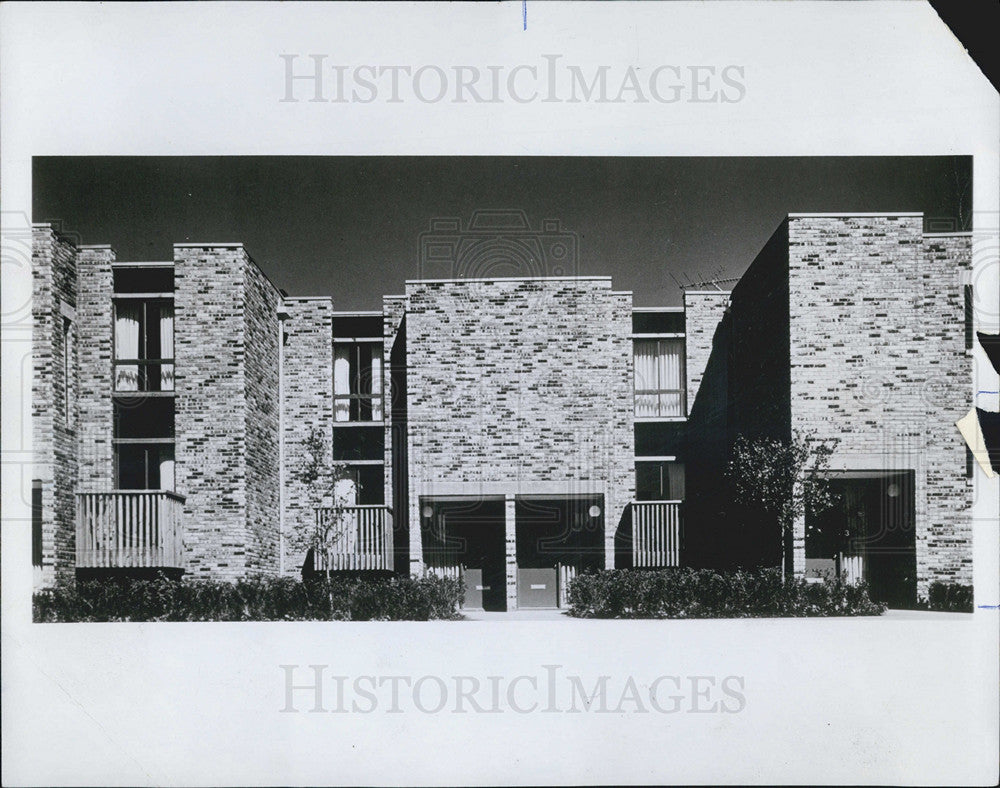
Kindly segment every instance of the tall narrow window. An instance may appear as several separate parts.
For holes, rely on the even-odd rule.
[[[76,395],[75,334],[72,321],[64,316],[63,323],[64,356],[63,373],[65,421],[68,428],[73,428],[75,424],[75,413]]]
[[[115,372],[114,383],[116,391],[173,391],[174,384],[173,304],[167,300],[123,300],[116,300],[114,337],[115,353]]]
[[[964,303],[965,350],[969,350],[973,349],[974,333],[973,310],[973,285],[964,285],[963,289]]]
[[[684,339],[652,339],[634,341],[635,377],[635,416],[649,418],[664,417],[681,417],[685,415],[684,353]]]
[[[43,519],[42,484],[41,480],[32,480],[31,508],[32,522],[32,565],[37,568],[42,567],[43,555],[42,523]]]

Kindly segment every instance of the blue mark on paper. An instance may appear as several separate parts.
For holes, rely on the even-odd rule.
[[[993,604],[995,605],[978,605],[977,607],[981,609],[986,609],[993,610],[1000,609],[1000,605]]]
[[[527,0],[522,0],[522,14],[523,30],[526,30],[527,24]]]

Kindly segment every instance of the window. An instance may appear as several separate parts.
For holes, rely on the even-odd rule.
[[[383,351],[381,343],[373,342],[335,343],[334,352],[334,402],[335,422],[358,422],[383,421],[382,395],[383,391],[382,369]]]
[[[42,533],[43,515],[42,482],[38,479],[32,481],[31,505],[32,527],[32,566],[41,568],[43,559],[43,544]]]
[[[965,349],[969,350],[973,349],[974,332],[973,309],[974,311],[973,292],[973,285],[964,285],[963,289],[964,303],[964,309]]]
[[[685,417],[684,339],[645,339],[634,341],[635,373],[635,413],[636,417],[656,418]]]
[[[684,464],[676,461],[642,461],[636,463],[636,500],[641,501],[685,500],[685,483]]]
[[[347,470],[351,478],[355,492],[355,504],[360,505],[379,505],[384,503],[384,466],[380,464],[364,464],[362,465],[348,465]]]
[[[75,424],[75,412],[76,394],[75,335],[72,322],[69,318],[63,317],[63,324],[64,356],[63,372],[65,421],[67,428],[73,428]]]
[[[114,340],[114,391],[174,391],[174,307],[170,299],[117,299],[115,305]]]
[[[115,488],[120,489],[134,489],[173,490],[175,485],[174,420],[174,397],[144,397],[139,399],[132,398],[114,401]]]

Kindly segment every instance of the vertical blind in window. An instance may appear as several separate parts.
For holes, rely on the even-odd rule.
[[[653,339],[649,340],[635,340],[634,345],[635,369],[635,416],[640,417],[673,417],[684,416],[684,339]]]

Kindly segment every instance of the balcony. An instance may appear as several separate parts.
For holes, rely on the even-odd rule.
[[[77,493],[76,562],[77,569],[183,568],[183,531],[182,522],[184,497],[173,492],[161,490],[117,490],[108,492]]]
[[[675,567],[680,565],[681,536],[682,530],[681,501],[635,501],[631,503],[632,523],[632,567]]]
[[[316,508],[316,543],[314,567],[317,571],[393,570],[393,530],[391,510],[385,505],[354,505],[337,509],[329,508]]]

